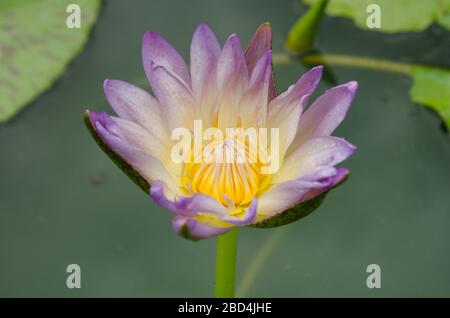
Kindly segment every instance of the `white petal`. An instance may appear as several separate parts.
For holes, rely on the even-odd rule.
[[[309,140],[303,144],[295,151],[287,156],[279,172],[273,176],[272,183],[276,184],[308,175],[318,167],[326,166],[331,167],[341,162],[350,156],[357,148],[343,139],[329,136],[330,137],[317,137]]]
[[[272,69],[272,54],[270,50],[262,56],[255,66],[250,79],[249,87],[245,93],[240,103],[239,110],[239,115],[241,119],[242,127],[246,128],[249,127],[264,127],[267,114],[267,106],[269,98],[269,92]]]
[[[329,187],[333,179],[332,178],[336,173],[337,169],[330,167],[326,167],[316,171],[309,176],[284,182],[274,187],[258,199],[259,203],[258,211],[258,215],[271,216],[282,212],[292,207],[301,202],[304,198],[311,190],[322,189]]]
[[[138,87],[126,82],[118,80],[106,80],[104,83],[104,91],[108,101],[114,110],[121,118],[137,123],[148,131],[153,135],[163,140],[169,138],[169,134],[164,115],[157,100],[146,91]]]
[[[319,136],[329,136],[343,120],[356,93],[357,87],[357,82],[349,82],[349,83],[332,88],[319,97],[306,111],[302,116],[297,134],[294,141],[290,147],[289,152],[295,151],[301,144],[311,138]]]
[[[164,66],[166,69],[175,74],[189,87],[191,84],[189,72],[185,62],[178,52],[164,39],[157,33],[153,31],[149,31],[144,34],[142,45],[142,58],[145,72],[149,79],[152,71],[152,63]]]
[[[196,102],[191,89],[184,84],[174,73],[172,73],[164,67],[159,65],[153,65],[153,70],[151,73],[149,80],[156,97],[160,103],[167,119],[168,123],[170,129],[181,127],[189,129],[193,127],[194,119],[198,118]]]
[[[220,95],[217,106],[218,112],[218,124],[219,128],[236,127],[239,103],[243,94],[248,86],[248,72],[244,54],[240,45],[239,40],[236,35],[231,35],[226,42],[219,58],[217,69],[217,79],[218,91]]]
[[[211,127],[217,102],[218,89],[217,91],[216,72],[217,63],[221,50],[220,45],[211,29],[205,24],[201,24],[197,28],[193,36],[190,53],[191,65],[192,89],[199,104],[202,119],[205,127]]]

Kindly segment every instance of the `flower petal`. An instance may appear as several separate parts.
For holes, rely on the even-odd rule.
[[[320,80],[323,70],[323,66],[318,66],[313,68],[301,76],[299,80],[294,84],[290,86],[287,90],[270,102],[269,106],[269,114],[273,114],[279,112],[285,105],[295,101],[299,102],[300,100],[305,99],[305,105],[308,101],[308,97],[312,94]]]
[[[227,215],[221,217],[222,220],[229,223],[241,226],[246,225],[253,223],[256,219],[257,215],[258,202],[256,198],[254,198],[249,206],[244,213],[243,217],[241,218],[236,217]]]
[[[161,107],[156,99],[143,89],[123,81],[117,80],[105,80],[104,85],[104,90],[106,98],[114,110],[121,118],[137,123],[148,131],[154,136],[159,136],[159,138],[167,140],[169,137],[168,128]]]
[[[186,217],[191,217],[208,214],[216,217],[221,220],[230,224],[241,225],[246,225],[251,223],[256,219],[257,201],[258,200],[254,199],[241,218],[229,215],[227,208],[214,198],[200,193],[196,193],[189,196],[176,196],[168,197],[164,182],[160,181],[153,181],[150,194],[154,201],[162,207],[171,211],[178,215]]]
[[[217,91],[216,72],[217,62],[220,55],[221,49],[220,45],[211,29],[205,24],[200,24],[197,28],[193,36],[191,44],[190,53],[192,85],[192,89],[196,98],[200,105],[201,113],[205,127],[211,127],[217,100]]]
[[[187,216],[194,216],[198,213],[207,213],[220,216],[228,214],[227,209],[215,199],[207,195],[198,193],[190,196],[184,196],[168,198],[167,193],[165,190],[165,185],[163,181],[154,181],[152,185],[150,192],[151,197],[155,200],[155,202],[164,208],[170,210],[178,215]]]
[[[190,88],[185,85],[178,77],[163,66],[159,65],[153,64],[153,69],[149,77],[149,80],[154,93],[161,105],[167,119],[168,123],[170,129],[181,127],[187,128],[189,129],[193,127],[193,122],[197,115],[196,111],[197,111],[195,99]]]
[[[283,161],[286,151],[293,140],[297,131],[302,111],[306,105],[306,101],[309,96],[305,96],[300,100],[295,99],[282,104],[284,106],[279,108],[277,112],[271,111],[270,106],[268,107],[267,128],[271,129],[278,129],[278,140],[271,140],[271,147],[275,146],[274,142],[278,142],[279,155],[278,155],[280,164]]]
[[[172,221],[173,230],[184,238],[194,240],[194,241],[211,237],[223,234],[231,230],[234,227],[223,228],[213,227],[193,219],[180,216],[175,216]]]
[[[248,67],[249,73],[252,73],[256,65],[261,58],[266,52],[272,48],[272,31],[271,27],[269,23],[264,23],[260,26],[259,26],[252,38],[246,50],[245,55]],[[270,66],[269,93],[268,97],[270,101],[271,100],[276,97],[276,92],[273,74],[272,70],[272,66]]]
[[[149,133],[139,125],[121,118],[111,116],[118,129],[115,133],[121,137],[131,145],[141,149],[155,157],[162,156],[162,152],[167,146],[162,141],[157,139]],[[162,158],[158,158],[161,160]]]
[[[343,120],[351,103],[355,96],[357,88],[357,82],[351,81],[351,82],[332,88],[319,97],[306,111],[302,116],[299,128],[296,137],[289,150],[289,152],[295,151],[302,143],[311,138],[319,136],[329,136]]]
[[[217,107],[218,115],[218,127],[222,129],[232,127],[236,127],[239,102],[248,85],[249,76],[245,59],[238,37],[234,34],[227,39],[219,58],[217,68],[217,85],[219,93],[220,94]]]
[[[182,79],[186,85],[190,87],[191,83],[188,69],[185,62],[178,52],[164,39],[157,33],[153,31],[149,31],[144,34],[142,45],[142,58],[145,72],[148,79],[153,70],[152,63],[162,66]]]
[[[310,96],[313,92],[319,81],[322,73],[323,67],[319,66],[312,69],[306,73],[298,80],[296,84],[292,85],[283,93],[271,101],[268,106],[267,125],[270,128],[278,128],[280,140],[279,141],[280,159],[282,161],[288,148],[293,141],[297,133],[301,114],[307,103]]]
[[[177,186],[171,175],[159,160],[142,150],[132,145],[120,135],[117,125],[111,117],[105,113],[89,112],[88,115],[93,128],[95,129],[99,137],[113,152],[126,162],[144,178],[150,183],[156,180],[163,180],[173,192],[178,193],[179,191]]]
[[[329,188],[334,180],[333,177],[338,173],[336,168],[330,167],[325,167],[317,170],[313,174],[281,183],[276,186],[263,195],[258,199],[259,203],[258,211],[258,215],[266,217],[275,215],[284,211],[294,206],[302,201],[308,193],[315,190],[318,191]]]
[[[83,117],[86,126],[89,132],[97,144],[104,152],[116,165],[120,169],[142,190],[147,194],[150,188],[150,184],[148,180],[147,180],[128,163],[120,156],[111,149],[109,145],[107,145],[99,135],[97,131],[94,126],[95,124],[91,110],[86,110]]]
[[[347,178],[349,174],[349,170],[346,168],[337,168],[337,171],[335,176],[331,177],[331,180],[330,185],[324,188],[320,189],[313,189],[306,193],[301,201],[305,201],[310,200],[325,192],[330,190],[330,189],[335,187],[342,183]]]
[[[177,177],[181,177],[182,164],[174,162],[171,157],[171,146],[175,143],[170,140],[163,140],[151,134],[140,126],[130,121],[125,120],[121,118],[110,116],[116,125],[115,129],[109,128],[111,130],[113,129],[114,133],[126,142],[150,155],[160,161],[173,176]]]
[[[239,115],[241,119],[242,125],[243,128],[252,127],[263,127],[265,124],[269,94],[270,77],[271,73],[272,52],[269,50],[263,54],[258,62],[255,66],[250,78],[249,87],[241,100],[239,108]]]
[[[325,166],[333,166],[341,162],[350,156],[356,150],[355,146],[340,138],[330,136],[326,137],[317,137],[309,140],[303,144],[295,151],[286,157],[282,167],[278,173],[273,175],[272,182],[275,184],[281,183],[292,179],[296,179],[306,175],[308,175],[318,167]]]

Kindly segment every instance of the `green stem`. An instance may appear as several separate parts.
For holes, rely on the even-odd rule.
[[[305,55],[302,59],[305,63],[312,64],[329,64],[336,65],[357,67],[376,70],[398,73],[410,75],[413,64],[396,62],[382,59],[342,55],[326,54],[328,55]]]
[[[231,298],[235,297],[235,284],[236,262],[237,240],[238,234],[236,226],[234,229],[229,232],[219,236],[217,239],[216,273],[215,298]]]
[[[344,66],[355,67],[398,73],[409,75],[411,75],[412,70],[417,64],[404,63],[381,59],[345,55],[329,54],[308,54],[301,57],[301,61],[308,64],[324,64]],[[273,60],[275,64],[288,64],[294,60],[287,54],[283,53],[278,53],[273,55]]]

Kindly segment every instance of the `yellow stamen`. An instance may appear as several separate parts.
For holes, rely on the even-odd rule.
[[[213,197],[229,209],[231,215],[239,214],[244,208],[250,204],[254,197],[268,185],[270,179],[270,175],[260,173],[262,165],[257,152],[257,147],[253,147],[249,144],[249,140],[243,136],[234,135],[234,138],[214,139],[203,147],[202,152],[197,158],[201,158],[201,162],[186,163],[184,168],[183,183],[189,183],[192,192],[197,193],[202,193]]]

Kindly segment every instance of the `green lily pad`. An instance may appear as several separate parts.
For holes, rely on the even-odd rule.
[[[352,19],[358,27],[369,30],[378,31],[388,33],[421,31],[429,27],[432,23],[436,22],[445,28],[450,30],[450,0],[330,0],[326,10],[329,15],[345,17]],[[365,23],[370,13],[365,12],[369,4],[378,4],[381,10],[381,28],[377,28],[369,29]],[[310,5],[315,3],[320,0],[303,0],[305,3]]]
[[[415,66],[411,68],[411,73],[414,82],[410,92],[411,97],[413,101],[426,105],[438,113],[443,119],[447,127],[450,131],[450,70],[421,66]]]
[[[41,93],[49,88],[56,79],[61,75],[72,58],[80,52],[86,41],[100,9],[101,0],[41,0],[37,1],[23,0],[1,0],[0,5],[0,122],[4,122],[11,118],[20,110]],[[66,23],[67,19],[72,12],[66,13],[68,5],[73,3],[79,4],[81,15],[81,27],[70,29]]]

